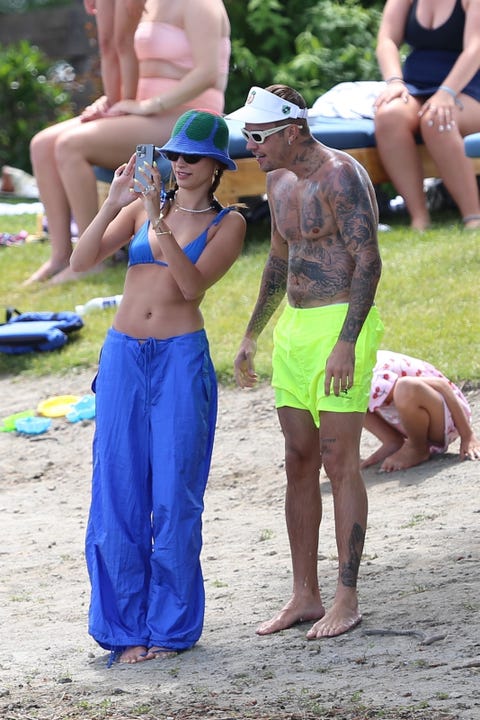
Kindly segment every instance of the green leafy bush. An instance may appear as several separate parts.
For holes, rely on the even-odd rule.
[[[2,100],[0,107],[0,165],[9,164],[31,173],[29,150],[29,143],[34,134],[48,125],[72,116],[70,95],[67,88],[68,84],[55,79],[54,71],[48,58],[37,48],[24,40],[16,44],[5,46],[0,45],[0,96]]]
[[[377,31],[381,15],[379,11],[373,8],[367,10],[355,0],[347,0],[340,2],[326,0],[320,4],[316,4],[309,10],[307,28],[297,36],[295,43],[296,51],[294,57],[278,70],[277,80],[291,85],[292,76],[296,79],[298,89],[304,94],[308,104],[312,105],[316,98],[340,82],[381,79],[375,52]]]
[[[243,104],[250,85],[265,87],[273,83],[282,83],[292,86],[303,94],[308,104],[312,105],[316,98],[338,83],[346,81],[380,79],[379,70],[375,54],[376,36],[380,20],[382,3],[364,2],[353,0],[248,0],[247,4],[233,0],[225,0],[232,24],[232,58],[226,98],[227,112]]]

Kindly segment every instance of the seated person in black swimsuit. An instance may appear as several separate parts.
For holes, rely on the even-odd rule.
[[[232,207],[222,208],[213,196],[224,170],[237,168],[228,153],[228,128],[221,115],[192,109],[178,119],[169,141],[160,149],[170,158],[177,185],[165,201],[157,166],[145,166],[146,189],[141,193],[134,191],[135,156],[116,170],[109,194],[100,211],[81,236],[70,259],[73,271],[86,271],[132,240],[122,300],[103,346],[96,381],[96,427],[94,443],[92,498],[86,541],[86,558],[92,589],[88,631],[100,645],[125,664],[165,657],[193,646],[200,637],[203,625],[205,597],[200,561],[203,498],[209,470],[216,420],[217,388],[200,306],[206,291],[226,273],[241,252],[246,228],[245,218]]]
[[[420,133],[445,185],[458,207],[466,228],[480,228],[480,199],[472,162],[465,154],[463,137],[480,129],[480,3],[467,0],[387,0],[378,34],[377,56],[381,71],[387,85],[375,102],[375,129],[377,146],[383,164],[397,190],[404,198],[414,229],[423,230],[429,226],[430,219],[423,190],[423,172],[415,137]],[[409,43],[411,51],[402,67],[399,49],[403,43]]]

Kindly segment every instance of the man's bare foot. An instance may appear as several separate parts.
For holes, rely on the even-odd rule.
[[[142,662],[146,660],[147,649],[146,646],[130,646],[125,649],[118,658],[118,662],[128,664],[134,664],[138,662]]]
[[[308,639],[314,639],[334,637],[347,632],[357,626],[361,622],[362,617],[358,610],[358,607],[352,608],[337,601],[332,608],[316,623],[312,627],[307,634]]]
[[[146,660],[157,659],[164,659],[178,655],[177,651],[158,646],[154,646],[147,649],[144,659]]]
[[[428,460],[430,456],[428,448],[421,449],[412,445],[407,439],[401,448],[396,452],[385,459],[380,468],[380,472],[391,472],[406,469],[420,464]]]
[[[325,610],[320,599],[309,606],[304,605],[302,606],[292,598],[272,619],[264,622],[257,628],[256,633],[260,635],[266,635],[275,633],[306,621],[317,620],[325,615]]]
[[[26,280],[22,284],[23,288],[37,282],[45,282],[64,271],[69,267],[68,262],[62,264],[57,266],[52,263],[49,259]]]

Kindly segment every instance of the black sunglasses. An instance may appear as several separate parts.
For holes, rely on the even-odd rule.
[[[168,160],[172,162],[176,162],[179,159],[180,155],[187,164],[195,164],[199,162],[204,156],[196,154],[188,154],[178,153],[170,151],[165,151],[164,155],[165,155]]]

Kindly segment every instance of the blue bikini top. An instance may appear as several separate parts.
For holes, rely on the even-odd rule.
[[[130,243],[128,255],[129,258],[128,263],[128,267],[138,264],[155,264],[168,267],[168,263],[154,259],[148,236],[148,231],[150,223],[148,218],[135,234]],[[232,208],[222,208],[220,212],[200,235],[185,246],[182,250],[194,265],[197,262],[206,246],[208,231],[212,226],[218,225],[221,220]]]

